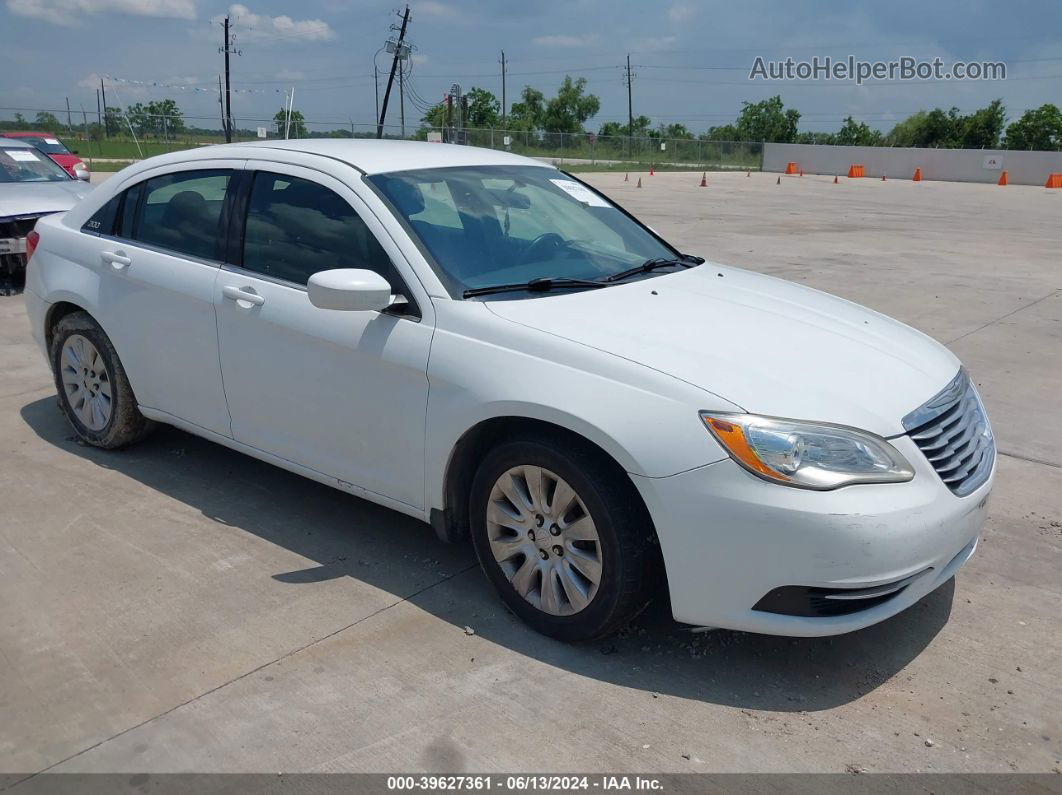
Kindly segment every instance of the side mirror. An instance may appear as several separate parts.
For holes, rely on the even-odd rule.
[[[386,309],[392,301],[392,292],[390,284],[380,275],[374,271],[363,269],[330,269],[313,274],[308,281],[307,290],[310,303],[318,308],[345,311],[378,311]]]
[[[76,179],[83,181],[90,181],[91,177],[90,173],[87,169],[83,167],[79,168],[75,167],[74,171]]]

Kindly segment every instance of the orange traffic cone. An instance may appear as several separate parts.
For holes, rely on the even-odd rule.
[[[629,180],[629,173],[625,173],[624,182],[628,182]]]
[[[702,172],[702,179],[699,186],[702,187],[707,187],[708,183],[706,177],[706,172]]]
[[[635,187],[640,188],[642,187],[642,182],[640,177],[638,179],[637,186]]]
[[[801,169],[799,172],[799,176],[802,177],[804,176],[804,171]]]
[[[1062,173],[1050,173],[1045,184],[1045,188],[1062,188]]]
[[[922,173],[920,167],[916,167],[916,169],[912,178],[913,181],[922,181]]]
[[[838,184],[838,177],[836,174],[834,178],[833,184]]]
[[[655,174],[654,167],[652,163],[651,163],[649,175],[652,176]]]
[[[1000,186],[1004,186],[1008,185],[1008,174],[1006,170],[1002,170],[1001,174],[997,183]]]

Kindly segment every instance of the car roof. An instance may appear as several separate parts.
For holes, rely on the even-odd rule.
[[[4,137],[4,141],[0,141],[0,145],[7,147],[25,148],[36,149],[33,145],[27,142],[14,138],[8,138]]]
[[[12,138],[31,137],[53,137],[52,133],[42,132],[20,131],[0,131],[0,136]]]
[[[288,151],[323,156],[344,162],[367,174],[453,166],[498,165],[515,165],[554,168],[544,162],[510,153],[485,148],[413,141],[362,139],[296,139],[292,140],[265,140],[207,146],[170,155],[183,161],[198,159],[213,159],[226,156],[239,157],[247,149]]]

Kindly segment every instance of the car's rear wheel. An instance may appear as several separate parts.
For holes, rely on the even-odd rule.
[[[95,320],[85,312],[75,312],[63,317],[54,329],[50,353],[60,407],[78,436],[84,443],[103,448],[118,448],[140,440],[153,428],[153,423],[139,412],[135,397],[119,358],[110,340]]]
[[[621,471],[585,445],[559,438],[546,440],[521,439],[502,444],[486,455],[473,481],[470,502],[471,529],[477,555],[489,579],[510,609],[539,632],[564,640],[583,640],[606,636],[633,618],[648,602],[659,575],[659,555],[649,515]]]

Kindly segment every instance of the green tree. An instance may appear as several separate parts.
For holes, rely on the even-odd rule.
[[[847,116],[840,130],[832,137],[835,144],[849,146],[874,146],[880,144],[882,137],[880,132],[872,129],[864,122],[856,122],[851,116]]]
[[[633,118],[633,126],[613,121],[605,122],[601,127],[598,134],[603,137],[625,137],[633,134],[634,137],[645,137],[649,131],[652,123],[650,118],[644,115],[640,115]]]
[[[489,128],[497,126],[501,112],[500,104],[494,94],[487,90],[477,87],[472,87],[464,96],[467,105],[467,109],[464,121],[464,126],[470,128]]]
[[[786,109],[779,95],[757,103],[744,102],[736,124],[739,140],[784,143],[791,143],[796,139],[797,127],[801,114],[795,109]]]
[[[45,111],[41,111],[36,114],[34,125],[37,129],[55,133],[64,127],[59,121],[54,114]]]
[[[837,134],[823,131],[805,131],[797,133],[795,143],[819,145],[831,145],[837,143]]]
[[[1004,131],[1005,125],[1005,108],[1001,99],[996,99],[986,107],[978,110],[963,119],[960,144],[964,148],[995,148],[999,146],[1000,138]]]
[[[521,93],[521,101],[515,103],[511,106],[507,126],[515,130],[533,130],[541,127],[544,121],[546,105],[544,96],[542,92],[530,86],[525,86]]]
[[[699,136],[701,140],[712,141],[736,141],[743,140],[740,136],[741,134],[738,129],[734,124],[725,124],[727,125],[713,126]]]
[[[153,101],[148,103],[145,110],[148,117],[151,131],[157,136],[178,134],[184,131],[185,127],[182,114],[176,102],[172,99],[165,99],[160,101]]]
[[[122,134],[126,127],[122,111],[120,107],[106,107],[104,113],[104,124],[106,135],[118,135]]]
[[[571,77],[566,75],[555,97],[550,99],[546,106],[542,125],[548,132],[580,133],[584,131],[583,124],[600,110],[600,99],[595,95],[585,93],[587,79],[581,77],[573,81]]]
[[[667,125],[661,123],[657,129],[659,137],[667,139],[693,139],[694,135],[682,123],[674,123]]]
[[[1020,118],[1007,127],[1005,143],[1008,149],[1038,150],[1047,151],[1062,149],[1062,112],[1055,104],[1046,103],[1039,108],[1026,111]]]
[[[290,116],[290,125],[288,129],[288,136],[291,138],[302,138],[307,137],[307,130],[304,117],[300,111],[293,109]],[[274,122],[276,125],[276,132],[278,136],[283,137],[285,132],[285,127],[288,122],[288,109],[283,107],[274,115]]]
[[[153,131],[152,124],[147,108],[143,103],[138,102],[127,107],[126,112],[126,119],[128,123],[138,135],[143,136],[149,134]]]

